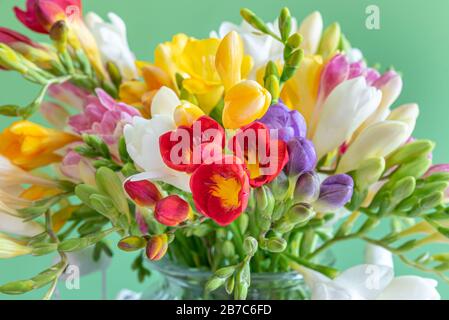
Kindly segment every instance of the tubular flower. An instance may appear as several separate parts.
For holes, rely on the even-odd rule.
[[[34,123],[27,121],[19,121],[4,130],[0,135],[0,154],[7,158],[14,164],[26,170],[30,170],[48,165],[61,160],[61,156],[57,154],[58,150],[71,143],[79,140],[79,138],[70,134],[42,127]]]
[[[157,261],[163,258],[165,255],[167,251],[168,247],[168,237],[165,233],[160,235],[154,236],[147,242],[146,250],[146,254],[149,260],[153,261]]]
[[[191,127],[179,127],[174,131],[168,132],[162,135],[159,140],[160,151],[164,162],[169,168],[183,172],[191,173],[197,169],[202,163],[213,161],[215,159],[221,159],[225,143],[225,133],[223,128],[214,120],[206,116],[204,116],[195,121]]]
[[[174,114],[174,120],[177,127],[184,126],[189,126],[193,125],[194,122],[206,114],[197,106],[191,103],[186,101],[182,101],[180,105],[175,109]]]
[[[270,130],[262,122],[255,122],[239,130],[231,141],[231,147],[236,157],[244,161],[248,170],[250,178],[250,185],[255,188],[259,187],[274,180],[286,165],[289,160],[289,155],[287,151],[287,145],[283,140],[271,139]]]
[[[117,102],[102,89],[97,89],[96,92],[98,97],[90,97],[89,101],[84,107],[84,112],[70,117],[69,124],[77,133],[81,134],[85,133],[90,134],[95,134],[101,137],[107,144],[112,146],[116,144],[123,132],[123,128],[126,124],[131,123],[133,116],[139,116],[140,114],[135,108],[122,103]]]
[[[237,129],[247,125],[256,120],[261,118],[267,111],[271,103],[271,94],[264,88],[256,82],[251,80],[247,80],[241,82],[230,89],[224,98],[223,123],[226,129]]]
[[[162,195],[156,185],[151,182],[147,180],[136,181],[132,181],[132,179],[128,179],[124,184],[124,188],[129,197],[138,205],[142,207],[154,207],[158,201],[162,199]]]
[[[288,162],[286,170],[289,175],[294,177],[300,175],[305,172],[311,171],[316,167],[317,158],[314,146],[312,142],[304,138],[296,137],[288,142],[288,150],[290,161]]]
[[[155,219],[160,223],[164,225],[173,227],[178,225],[185,221],[189,216],[191,212],[190,205],[183,199],[176,195],[171,195],[157,202],[155,209],[154,214]]]
[[[343,174],[331,176],[324,180],[320,188],[320,194],[318,199],[313,205],[316,211],[325,212],[333,211],[339,209],[345,205],[352,197],[354,184],[353,180],[350,176]]]
[[[52,54],[44,47],[34,42],[27,37],[15,31],[2,27],[0,27],[0,43],[3,43],[7,45],[24,56],[24,57],[33,62],[39,66],[45,69],[50,68],[52,60],[57,58]]]
[[[12,258],[25,255],[30,254],[32,250],[31,248],[26,246],[26,242],[24,241],[20,241],[16,239],[9,237],[3,234],[0,234],[0,259],[5,259]]]
[[[69,82],[64,83],[50,86],[49,91],[49,95],[53,98],[65,104],[78,110],[83,110],[88,103],[90,98],[89,93],[85,90],[80,88]]]
[[[323,20],[321,15],[319,12],[315,11],[304,19],[301,24],[299,28],[298,33],[303,36],[303,42],[301,43],[301,47],[307,55],[311,55],[315,54],[317,50],[322,36],[323,28]]]
[[[205,216],[210,218],[220,225],[224,226],[228,225],[238,218],[242,212],[244,212],[248,204],[248,200],[250,191],[249,178],[245,169],[238,159],[231,156],[227,156],[222,159],[222,163],[204,164],[199,167],[191,176],[190,184],[196,209]]]

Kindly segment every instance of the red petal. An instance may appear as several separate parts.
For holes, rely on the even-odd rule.
[[[14,7],[14,11],[17,18],[20,22],[30,29],[38,33],[48,34],[46,33],[48,33],[46,29],[40,24],[37,18],[35,10],[35,4],[37,0],[28,0],[26,6],[27,7],[26,11],[23,10],[18,7]]]
[[[190,207],[188,203],[177,195],[171,195],[161,200],[156,204],[155,211],[155,218],[158,222],[167,226],[176,226],[183,222],[188,218]]]
[[[135,181],[131,181],[129,180],[124,183],[124,188],[128,195],[134,202],[140,206],[153,207],[162,197],[159,190],[156,185],[151,182],[147,180]]]

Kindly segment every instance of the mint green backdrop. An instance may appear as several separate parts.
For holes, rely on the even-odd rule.
[[[365,55],[371,63],[379,63],[385,68],[392,66],[403,73],[405,86],[399,103],[418,102],[421,108],[421,115],[415,133],[416,137],[433,139],[438,145],[434,155],[435,162],[449,162],[449,128],[448,124],[449,110],[449,59],[449,1],[445,0],[251,0],[227,0],[223,1],[203,0],[84,0],[85,11],[94,11],[104,16],[111,11],[116,12],[127,22],[130,44],[139,59],[152,59],[154,46],[180,31],[196,37],[207,37],[210,30],[217,29],[222,20],[240,22],[239,9],[244,6],[249,7],[265,19],[272,20],[283,6],[288,6],[296,17],[300,20],[315,9],[321,11],[327,25],[338,20],[353,46],[363,49]],[[145,289],[145,284],[138,284],[135,274],[129,269],[134,256],[116,251],[114,259],[108,273],[108,298],[113,298],[122,287],[138,291]],[[37,88],[28,84],[16,74],[0,71],[0,105],[8,103],[25,104],[37,93]],[[48,266],[51,258],[31,258],[27,257],[9,261],[0,260],[0,283],[29,277]],[[100,299],[100,274],[95,274],[81,279],[81,290],[69,291],[60,286],[63,299]],[[337,267],[344,268],[363,262],[363,244],[356,241],[337,246],[335,252],[338,257]],[[12,10],[14,5],[22,5],[26,1],[12,0],[0,0],[0,25],[12,28],[30,35],[28,31],[15,20]],[[380,7],[381,30],[368,30],[365,26],[365,8],[372,3]],[[411,274],[425,275],[404,266],[397,260],[396,274]],[[439,288],[444,298],[449,298],[449,286],[441,281]],[[16,298],[38,299],[43,295],[43,290]],[[0,128],[7,126],[11,122],[1,117]],[[0,299],[12,297],[0,295]],[[37,36],[41,41],[46,38]]]

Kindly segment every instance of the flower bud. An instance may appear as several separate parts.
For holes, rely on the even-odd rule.
[[[294,51],[287,57],[285,57],[285,61],[284,68],[281,78],[281,82],[285,82],[292,78],[298,69],[302,60],[304,56],[304,52],[302,49],[298,49]]]
[[[244,55],[243,42],[237,32],[231,31],[223,38],[217,50],[215,61],[216,68],[219,75],[222,81],[226,91],[233,87],[236,84],[241,81],[242,76],[241,74],[242,66]]]
[[[276,101],[279,99],[280,93],[280,85],[278,77],[275,76],[275,75],[271,75],[267,77],[265,81],[265,88],[269,91],[271,95],[273,100]]]
[[[390,179],[392,181],[396,181],[408,176],[413,176],[411,177],[419,178],[427,172],[431,165],[432,161],[426,157],[420,157],[422,158],[417,158],[413,161],[402,165],[393,173]]]
[[[289,161],[286,168],[289,176],[296,176],[308,171],[312,171],[315,167],[317,159],[315,149],[312,142],[300,137],[296,137],[288,142],[288,147]]]
[[[299,47],[301,44],[303,40],[303,37],[298,33],[294,33],[288,38],[287,42],[287,46],[293,50]]]
[[[271,103],[271,94],[256,82],[251,80],[247,80],[239,83],[232,87],[227,93],[224,98],[223,121],[225,128],[232,129],[237,129],[249,124],[263,116],[268,109]]]
[[[318,175],[313,171],[309,171],[311,172],[306,172],[301,175],[297,180],[295,189],[294,194],[294,199],[296,203],[312,203],[318,199],[320,192],[320,180]]]
[[[255,256],[253,255],[257,252],[258,246],[258,242],[255,238],[251,237],[247,237],[244,241],[243,246],[245,253],[249,256]]]
[[[351,199],[353,192],[354,183],[352,178],[345,174],[342,174],[329,177],[322,183],[320,190],[320,194],[319,198],[313,205],[316,211],[321,212],[327,212],[336,210],[342,207]]]
[[[341,38],[341,29],[339,23],[334,23],[328,27],[324,32],[321,41],[318,51],[318,54],[322,55],[324,59],[326,59],[334,54],[338,48]]]
[[[267,239],[265,240],[265,244],[266,250],[270,251],[268,252],[279,253],[285,251],[287,244],[286,240],[282,238],[273,237],[269,239]]]
[[[442,192],[435,192],[423,198],[419,201],[419,206],[421,211],[425,211],[436,207],[442,203],[444,199],[444,193]]]
[[[305,18],[299,28],[299,33],[304,37],[304,41],[302,42],[301,47],[305,51],[306,55],[314,55],[317,50],[322,36],[323,28],[323,20],[321,14],[316,11],[310,15]]]
[[[401,147],[388,157],[387,162],[387,167],[390,168],[396,165],[407,163],[416,159],[424,157],[430,154],[435,147],[435,143],[429,140],[417,140],[407,144]]]
[[[303,204],[297,204],[292,206],[282,218],[275,223],[274,230],[280,233],[284,234],[291,231],[294,228],[299,225],[305,224],[307,222],[315,216],[315,213],[310,206]]]
[[[168,237],[165,233],[160,235],[154,236],[148,241],[146,248],[146,254],[148,258],[152,261],[157,261],[163,258],[165,255],[167,251],[168,247]]]
[[[162,196],[159,190],[156,185],[151,182],[147,180],[136,181],[128,180],[124,183],[124,188],[128,195],[134,202],[140,206],[145,207],[151,207],[155,206],[158,201],[161,200]]]
[[[275,199],[275,200],[280,201],[284,199],[285,199],[287,191],[288,191],[290,182],[287,176],[284,171],[281,171],[274,181],[270,183],[270,188],[271,190]]]
[[[225,278],[214,277],[209,280],[208,281],[205,286],[205,291],[207,292],[211,292],[216,290],[224,284],[226,280]]]
[[[145,239],[141,237],[135,236],[131,236],[124,238],[118,242],[118,248],[124,251],[132,252],[143,248],[145,247],[147,243]]]
[[[191,212],[190,205],[183,199],[176,195],[171,195],[157,202],[155,209],[154,216],[156,220],[160,223],[164,225],[173,227],[178,225],[185,221],[189,216]]]
[[[117,64],[112,61],[108,61],[106,64],[106,69],[111,79],[115,86],[120,87],[121,84],[123,80],[123,78],[119,68]]]
[[[68,27],[65,21],[64,20],[60,20],[53,24],[51,28],[49,33],[50,37],[56,44],[56,46],[59,52],[61,52],[65,51],[68,39],[68,31],[69,33]]]
[[[350,70],[350,65],[348,60],[346,56],[341,54],[337,54],[326,64],[322,72],[320,83],[320,87],[319,92],[320,98],[324,101],[335,88],[344,81],[348,79],[349,74]]]
[[[201,117],[205,115],[203,111],[197,106],[187,101],[182,101],[182,104],[177,107],[176,108],[174,112],[174,118],[176,126],[185,126],[189,127],[193,125],[193,123]]]
[[[222,253],[225,258],[233,258],[235,255],[235,247],[231,240],[225,240],[227,241],[223,242],[221,249]]]
[[[281,37],[284,41],[287,40],[292,30],[292,20],[290,12],[288,8],[284,7],[281,11],[278,21],[279,30],[281,35]]]
[[[379,157],[377,158],[373,158],[366,160],[361,164],[357,170],[354,175],[355,183],[359,190],[364,190],[379,180],[383,173],[385,169],[385,162],[384,158]]]
[[[3,68],[9,70],[15,70],[20,73],[22,74],[26,74],[28,72],[29,68],[24,65],[16,52],[8,46],[4,44],[0,43],[0,68]]]
[[[240,12],[241,15],[244,20],[256,29],[264,33],[270,33],[270,31],[264,22],[258,17],[257,17],[255,13],[250,10],[246,8],[242,8]]]
[[[392,189],[391,196],[391,200],[396,204],[407,198],[412,195],[414,191],[416,186],[416,182],[415,178],[411,177],[405,177],[397,182]]]
[[[217,270],[214,274],[215,276],[219,278],[226,279],[232,276],[234,273],[236,269],[236,267],[234,266],[229,266]]]

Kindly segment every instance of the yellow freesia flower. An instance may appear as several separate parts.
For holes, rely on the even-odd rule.
[[[267,111],[271,103],[271,95],[268,91],[255,81],[249,80],[241,82],[230,89],[224,98],[223,121],[225,128],[232,129],[237,129],[249,124],[254,121],[261,118]]]
[[[63,132],[45,128],[29,121],[19,121],[4,130],[0,135],[0,154],[7,158],[14,164],[26,170],[30,170],[41,167],[57,162],[61,160],[61,156],[55,152],[70,143],[79,140],[77,136]]]
[[[0,233],[0,259],[5,259],[14,258],[14,257],[26,255],[31,253],[32,249],[26,246],[26,242],[24,241],[20,241],[11,237],[5,235]]]
[[[190,126],[199,118],[204,115],[204,112],[197,106],[189,102],[183,100],[182,104],[177,107],[174,112],[174,119],[175,123],[178,127],[181,126]]]

